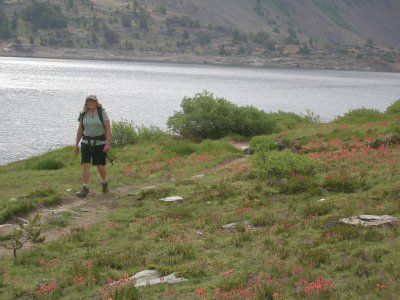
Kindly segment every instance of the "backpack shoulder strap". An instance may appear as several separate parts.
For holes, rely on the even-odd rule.
[[[84,129],[83,123],[83,119],[85,114],[85,112],[80,112],[79,115],[78,120],[82,125],[82,129]]]
[[[104,124],[102,111],[104,111],[104,109],[100,107],[98,107],[97,110],[99,118],[104,128],[105,128],[105,125]]]

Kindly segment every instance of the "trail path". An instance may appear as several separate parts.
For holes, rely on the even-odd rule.
[[[45,242],[54,241],[70,233],[71,229],[79,227],[82,228],[87,228],[105,219],[103,212],[111,210],[116,207],[117,200],[121,197],[138,191],[144,186],[126,185],[111,190],[106,195],[98,192],[89,194],[87,198],[80,198],[74,195],[66,196],[63,200],[61,205],[51,207],[47,208],[43,207],[36,210],[23,217],[24,220],[29,220],[34,214],[39,213],[41,220],[45,222],[49,220],[53,217],[65,213],[69,213],[71,217],[66,226],[62,227],[52,227],[42,230],[42,236],[45,237]],[[248,160],[248,155],[239,157],[228,160],[218,165],[204,171],[201,175],[205,175],[214,173],[239,166]],[[8,257],[12,256],[12,250],[6,249],[0,246],[0,257]],[[240,150],[244,150],[250,146],[246,143],[235,143],[233,145]],[[146,186],[157,186],[166,182],[167,180],[156,182],[146,182]],[[20,251],[32,247],[32,244],[26,243]]]

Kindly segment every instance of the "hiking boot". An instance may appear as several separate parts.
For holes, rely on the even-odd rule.
[[[109,191],[108,184],[108,180],[107,182],[103,182],[101,183],[102,185],[102,192],[104,193],[108,193]]]
[[[89,193],[89,188],[85,186],[82,186],[82,190],[76,194],[77,196],[82,198],[86,197]]]

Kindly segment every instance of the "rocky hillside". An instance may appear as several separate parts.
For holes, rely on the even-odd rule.
[[[146,59],[189,62],[231,63],[264,66],[301,67],[400,71],[400,35],[397,31],[400,26],[400,0],[339,0],[335,1],[317,0],[131,0],[35,0],[31,1],[9,0],[0,0],[0,55],[118,59]]]

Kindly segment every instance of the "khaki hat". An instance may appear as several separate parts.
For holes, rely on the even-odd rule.
[[[86,101],[89,100],[99,101],[98,100],[96,95],[90,95],[86,97]]]

